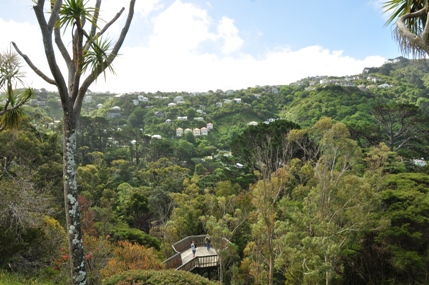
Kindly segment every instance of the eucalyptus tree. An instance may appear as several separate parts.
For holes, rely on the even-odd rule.
[[[70,253],[71,271],[74,284],[87,284],[86,279],[85,258],[81,234],[79,207],[77,199],[78,193],[76,175],[77,144],[76,131],[84,97],[90,86],[100,75],[108,70],[113,71],[112,63],[118,54],[131,24],[134,13],[135,0],[130,0],[127,18],[117,40],[114,44],[102,38],[106,32],[117,20],[126,8],[122,8],[111,20],[101,27],[102,22],[99,13],[102,1],[97,0],[94,7],[89,7],[87,1],[79,0],[52,1],[34,0],[33,8],[42,36],[46,59],[51,76],[38,69],[29,57],[20,50],[16,44],[12,43],[15,49],[23,58],[33,71],[44,80],[57,88],[61,101],[63,112],[63,164],[64,198]],[[63,38],[67,31],[71,34],[71,50],[68,50],[64,43]],[[60,58],[65,62],[66,70],[61,69],[59,63]],[[59,51],[60,57],[56,56]]]
[[[5,98],[0,106],[0,131],[7,129],[13,129],[17,128],[20,121],[24,118],[25,114],[23,108],[24,104],[30,99],[33,93],[32,89],[29,88],[25,89],[17,89],[18,84],[22,84],[22,80],[23,74],[20,69],[19,55],[11,51],[7,51],[0,54],[0,92],[4,93]]]

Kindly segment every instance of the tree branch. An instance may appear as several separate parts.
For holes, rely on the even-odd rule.
[[[20,49],[18,47],[15,42],[11,42],[11,43],[14,47],[17,53],[21,56],[34,72],[38,75],[48,83],[53,85],[57,85],[56,84],[55,80],[52,79],[47,76],[39,69],[35,66],[27,55],[22,53]]]
[[[416,46],[421,49],[429,53],[429,50],[423,39],[417,35],[411,32],[407,27],[405,21],[412,18],[416,18],[421,16],[425,14],[426,12],[426,6],[418,11],[412,13],[408,13],[400,17],[399,18],[396,23],[399,33],[408,40],[411,44]],[[428,27],[426,24],[422,37],[428,37],[427,32],[428,34],[427,27]]]
[[[84,95],[89,87],[94,81],[107,67],[111,65],[113,61],[116,57],[125,39],[127,33],[131,24],[134,13],[134,8],[136,0],[131,0],[130,3],[127,20],[115,45],[107,59],[103,64],[99,64],[96,72],[89,75],[83,82],[81,87],[76,101],[74,104],[74,109],[80,112]],[[111,22],[113,23],[113,19]]]

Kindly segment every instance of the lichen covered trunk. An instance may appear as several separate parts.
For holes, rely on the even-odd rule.
[[[74,285],[86,285],[87,276],[85,266],[85,258],[83,246],[80,219],[80,214],[78,200],[77,177],[76,178],[77,167],[76,163],[77,154],[76,131],[77,119],[73,116],[68,117],[64,115],[64,123],[63,132],[64,136],[63,145],[63,168],[64,190],[65,209],[66,215],[67,228],[70,256],[71,271]]]

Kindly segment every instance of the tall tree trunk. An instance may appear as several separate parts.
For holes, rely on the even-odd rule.
[[[269,257],[269,285],[273,285],[274,268],[274,257],[272,253]]]
[[[64,115],[64,119],[63,132],[64,136],[63,145],[63,172],[65,209],[69,247],[70,253],[69,255],[71,267],[71,273],[73,277],[73,284],[78,285],[83,285],[87,284],[86,279],[85,259],[80,221],[80,215],[78,199],[77,178],[77,134],[76,130],[77,124],[77,117],[72,112]]]

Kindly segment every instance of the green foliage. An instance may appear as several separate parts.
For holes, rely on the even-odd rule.
[[[112,229],[110,236],[112,240],[118,241],[122,241],[126,240],[135,243],[149,247],[152,247],[158,250],[160,249],[160,241],[156,238],[142,231],[135,228],[131,228],[125,224],[119,223]]]
[[[239,161],[246,164],[252,170],[257,170],[262,173],[266,172],[269,173],[273,172],[283,164],[287,162],[291,158],[302,155],[298,151],[295,145],[289,144],[286,138],[288,132],[294,129],[300,129],[299,125],[285,120],[278,120],[267,124],[259,124],[255,126],[249,126],[231,142],[231,150],[234,156],[239,159]]]
[[[150,285],[168,285],[172,284],[181,285],[195,284],[204,285],[214,285],[219,283],[208,280],[201,276],[184,271],[168,270],[161,270],[157,271],[151,270],[132,270],[115,275],[103,281],[103,285],[129,285],[133,284]]]
[[[6,271],[1,271],[0,269],[0,284],[5,285],[53,285],[58,283],[49,280],[45,280],[45,278],[39,278],[32,276],[28,276],[17,275],[14,273],[10,273]]]

